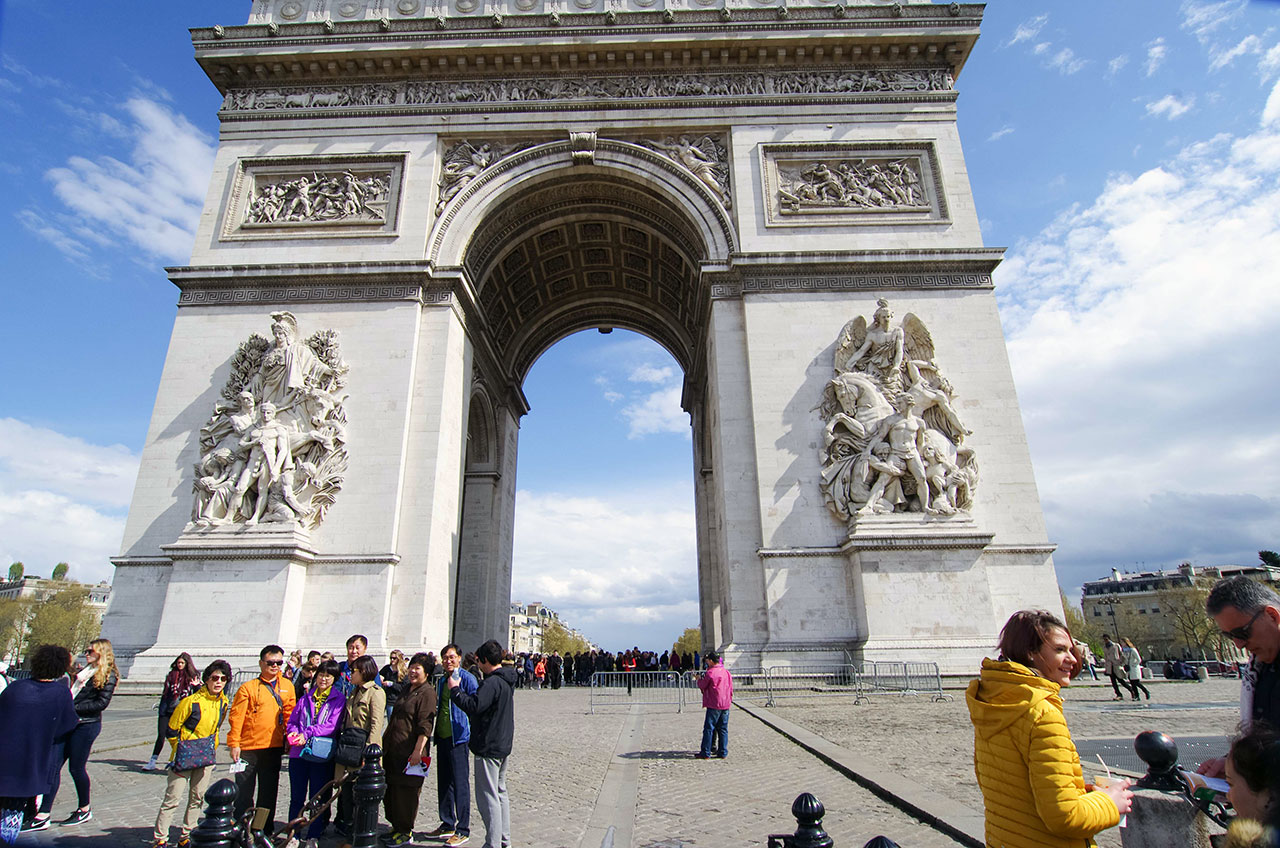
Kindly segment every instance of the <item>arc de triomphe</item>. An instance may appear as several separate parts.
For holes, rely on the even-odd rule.
[[[955,81],[978,37],[981,5],[785,0],[255,0],[247,24],[192,30],[196,58],[224,98],[215,168],[189,265],[167,269],[180,300],[104,626],[132,676],[158,676],[178,650],[248,665],[264,643],[339,649],[348,633],[367,633],[373,649],[436,649],[451,637],[468,647],[507,632],[517,449],[524,374],[550,344],[580,329],[631,328],[661,343],[685,369],[683,404],[692,419],[701,631],[737,667],[866,658],[939,660],[944,669],[972,670],[1010,611],[1030,605],[1060,609],[1057,586],[990,279],[1003,251],[983,247],[957,130]]]

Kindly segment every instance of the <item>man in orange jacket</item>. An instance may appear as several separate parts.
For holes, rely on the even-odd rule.
[[[243,760],[247,767],[235,774],[237,789],[234,811],[237,820],[242,819],[251,805],[256,782],[257,788],[257,806],[270,810],[264,830],[268,835],[273,833],[281,763],[285,749],[285,725],[294,707],[296,698],[294,687],[283,680],[284,650],[278,645],[267,645],[260,653],[260,676],[242,685],[236,693],[231,709],[227,743],[233,764]]]

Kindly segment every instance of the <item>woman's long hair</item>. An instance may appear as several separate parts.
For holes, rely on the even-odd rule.
[[[188,688],[194,688],[201,681],[200,672],[196,667],[189,653],[183,651],[171,664],[171,671],[167,678],[165,683],[172,683],[176,688],[178,684],[185,683]],[[179,670],[177,664],[181,661],[185,663],[184,669]]]
[[[115,674],[118,681],[119,672],[114,659],[114,652],[111,642],[103,637],[90,642],[89,647],[99,654],[95,672],[92,679],[95,688],[102,689],[106,684],[111,674]]]

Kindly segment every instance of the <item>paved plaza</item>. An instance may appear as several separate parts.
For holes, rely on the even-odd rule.
[[[828,807],[825,825],[839,846],[859,846],[882,833],[911,848],[937,848],[956,845],[952,839],[891,806],[748,714],[734,709],[730,721],[730,757],[725,760],[694,760],[701,729],[702,709],[675,711],[673,707],[612,707],[590,715],[587,689],[553,691],[516,693],[517,730],[509,777],[512,800],[513,845],[543,848],[595,848],[611,838],[613,846],[708,848],[763,844],[766,834],[795,830],[789,807],[799,792],[811,791]],[[23,837],[18,844],[103,848],[139,844],[148,837],[165,785],[164,773],[142,771],[156,728],[152,698],[126,696],[114,700],[89,766],[93,787],[93,821],[73,829],[57,828]],[[417,828],[420,833],[436,826],[434,775],[426,780]],[[54,811],[54,820],[64,818],[75,806],[75,793],[66,774]],[[481,846],[484,828],[473,805],[471,846]],[[280,795],[282,806],[288,803],[288,780],[283,776]],[[222,763],[217,777],[228,776]],[[321,845],[337,844],[329,837]]]
[[[961,691],[952,701],[936,703],[922,697],[877,696],[859,707],[846,698],[780,701],[765,711],[757,701],[746,704],[765,720],[735,708],[730,719],[730,757],[723,761],[694,760],[702,718],[701,709],[666,706],[615,706],[590,714],[587,689],[517,693],[517,733],[510,773],[514,845],[547,848],[594,848],[603,844],[641,848],[708,848],[762,844],[765,834],[795,830],[788,808],[799,792],[813,792],[828,808],[824,825],[841,848],[858,848],[875,835],[886,834],[907,848],[954,846],[958,842],[864,789],[847,771],[913,788],[907,800],[944,818],[973,816],[957,826],[980,827],[981,799],[973,780],[971,727]],[[90,764],[94,818],[86,825],[25,836],[19,844],[100,847],[140,844],[148,836],[165,784],[163,773],[142,771],[156,726],[151,697],[123,696],[113,702]],[[1124,749],[1126,739],[1145,729],[1163,730],[1176,737],[1224,737],[1234,728],[1239,681],[1215,680],[1208,683],[1155,683],[1151,703],[1112,702],[1110,687],[1080,686],[1067,690],[1067,721],[1082,750],[1098,743]],[[802,727],[837,747],[846,770],[839,770],[766,722]],[[427,780],[416,830],[423,832],[436,826],[434,775]],[[76,806],[72,783],[66,775],[53,817],[63,818]],[[483,826],[473,807],[472,846],[482,845]],[[1100,834],[1099,846],[1119,846],[1117,831]],[[281,820],[288,795],[286,775],[281,785]],[[1199,760],[1202,751],[1191,751],[1183,761]]]

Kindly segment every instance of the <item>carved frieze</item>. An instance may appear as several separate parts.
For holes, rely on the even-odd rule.
[[[287,523],[309,530],[319,524],[341,488],[347,466],[345,392],[348,368],[342,357],[336,330],[319,330],[303,341],[299,340],[297,321],[291,312],[271,312],[271,341],[253,333],[232,356],[230,373],[214,412],[199,434],[200,457],[194,468],[193,527]]]
[[[255,158],[240,160],[221,235],[223,240],[329,236],[382,235],[394,233],[403,167],[403,156],[356,155]]]
[[[722,99],[728,97],[827,95],[898,96],[952,91],[953,78],[947,69],[909,69],[695,73],[642,73],[619,75],[532,76],[496,79],[458,79],[357,84],[336,86],[239,88],[230,90],[224,98],[223,112],[293,112],[300,111],[427,107],[428,112],[480,104],[517,104],[526,109],[538,103],[583,100]]]
[[[909,312],[895,328],[887,300],[880,299],[870,325],[862,315],[852,319],[842,329],[833,358],[835,376],[826,387],[818,410],[824,422],[821,488],[829,508],[838,517],[854,526],[860,516],[916,512],[941,517],[968,516],[978,481],[978,468],[973,450],[964,441],[972,432],[964,426],[956,409],[954,389],[936,364],[932,337],[922,321]]]
[[[826,142],[802,144],[768,144],[760,146],[766,198],[766,224],[778,226],[906,222],[933,223],[946,221],[946,208],[934,149],[926,144],[898,143]]]

